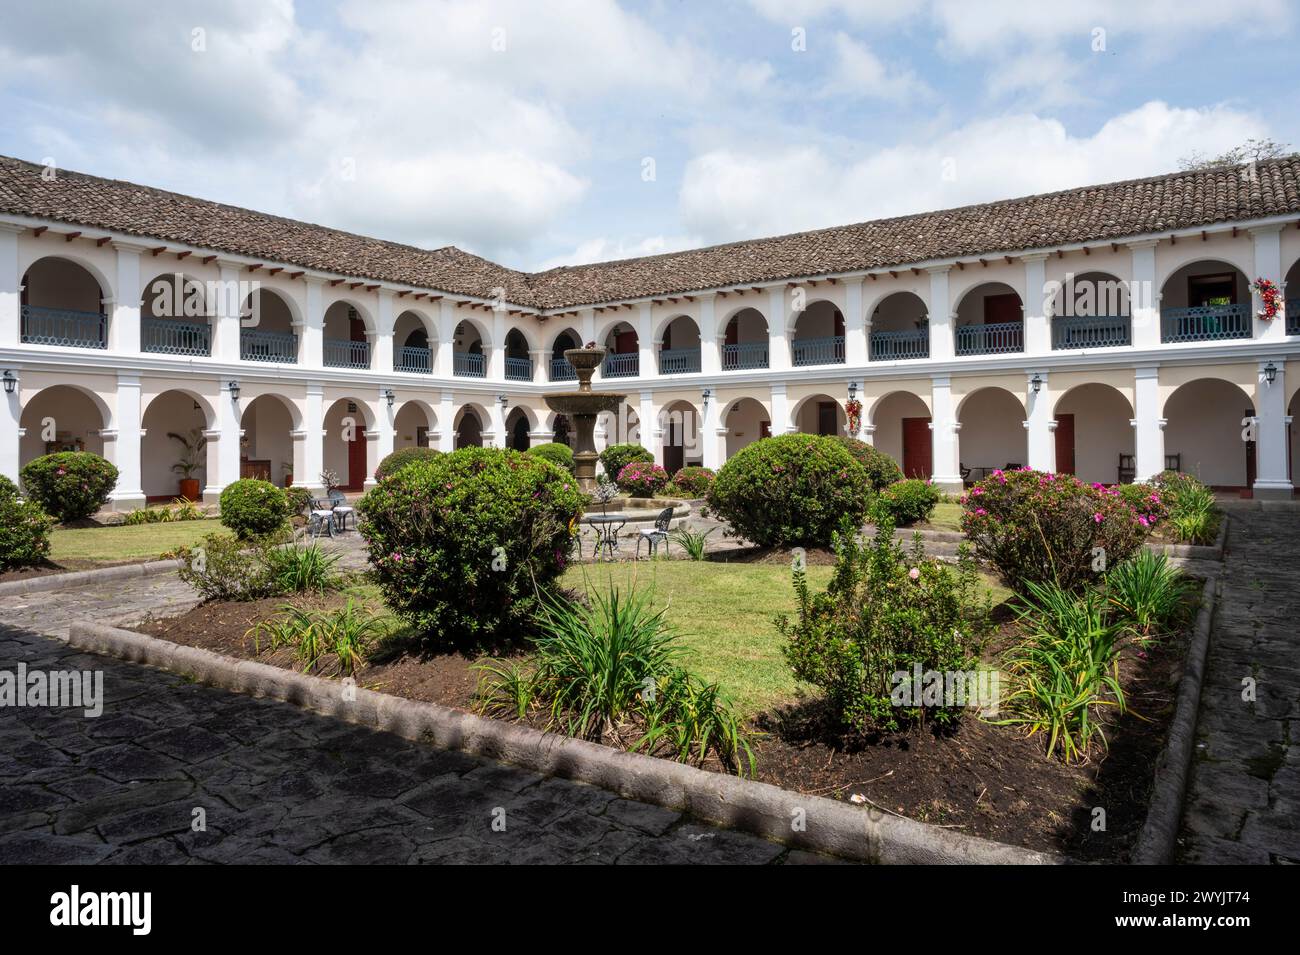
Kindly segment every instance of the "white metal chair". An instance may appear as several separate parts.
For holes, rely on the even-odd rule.
[[[333,509],[328,506],[329,502],[325,500],[314,500],[310,503],[308,514],[309,518],[308,531],[311,537],[318,538],[322,533],[332,538],[334,534],[336,518]]]
[[[669,530],[674,511],[674,507],[669,507],[660,512],[654,523],[654,528],[640,529],[636,547],[635,557],[639,560],[639,550],[642,540],[647,543],[648,557],[656,556],[658,544],[662,542],[665,547],[665,553],[669,555]]]
[[[352,517],[353,529],[357,528],[354,508],[348,504],[345,495],[337,490],[330,490],[329,499],[338,530],[342,532],[346,532],[348,518]]]

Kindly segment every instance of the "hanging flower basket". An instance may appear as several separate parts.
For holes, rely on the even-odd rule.
[[[1262,305],[1258,315],[1262,320],[1273,320],[1278,316],[1282,307],[1281,292],[1276,283],[1266,278],[1257,278],[1251,286],[1251,290],[1259,295]]]

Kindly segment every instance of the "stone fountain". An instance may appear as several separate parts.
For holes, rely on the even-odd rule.
[[[598,456],[594,444],[594,428],[598,415],[603,412],[617,412],[626,397],[624,394],[594,393],[591,386],[591,377],[606,355],[606,349],[601,347],[585,347],[565,350],[564,356],[575,369],[578,381],[578,390],[545,396],[546,403],[551,410],[564,414],[573,422],[576,431],[575,470],[580,489],[588,495],[594,492],[596,485],[595,471]]]

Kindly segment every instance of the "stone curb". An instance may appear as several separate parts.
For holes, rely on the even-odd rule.
[[[1157,759],[1147,817],[1134,846],[1131,862],[1137,865],[1163,865],[1172,862],[1177,836],[1181,827],[1182,812],[1195,745],[1200,696],[1203,683],[1216,596],[1217,578],[1206,578],[1202,596],[1202,604],[1197,616],[1183,667],[1176,706],[1165,746]]]
[[[0,597],[57,590],[79,586],[92,586],[102,583],[151,575],[178,569],[183,563],[178,560],[157,560],[140,563],[127,564],[98,569],[58,573],[0,582]]]
[[[69,643],[77,648],[177,672],[203,683],[259,697],[267,697],[408,738],[516,765],[539,773],[589,783],[629,798],[688,813],[705,822],[754,833],[790,846],[879,864],[1061,864],[1065,857],[1003,844],[825,798],[791,793],[765,783],[734,777],[475,715],[436,704],[413,701],[356,687],[353,701],[344,700],[342,683],[172,643],[127,630],[89,622],[74,622],[70,628]],[[804,831],[791,831],[795,810],[803,810]]]
[[[1150,549],[1162,552],[1167,556],[1173,558],[1181,558],[1222,561],[1224,548],[1230,520],[1228,516],[1224,513],[1215,542],[1211,545],[1195,545],[1179,544],[1145,545]]]

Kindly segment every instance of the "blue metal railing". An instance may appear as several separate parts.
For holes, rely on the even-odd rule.
[[[961,356],[1014,353],[1023,351],[1023,322],[960,326],[956,330],[956,355]]]
[[[370,343],[366,341],[358,341],[325,339],[323,343],[323,364],[327,367],[336,367],[362,369],[369,368],[370,362]]]
[[[25,305],[21,309],[21,342],[35,344],[103,349],[107,347],[107,319],[103,313]]]
[[[453,375],[460,377],[472,377],[481,378],[486,377],[486,362],[484,354],[469,352],[458,352],[453,355]]]
[[[1052,349],[1065,350],[1123,346],[1131,345],[1131,318],[1126,316],[1055,317],[1052,321]]]
[[[1162,341],[1168,343],[1252,338],[1253,328],[1250,304],[1234,304],[1162,309]]]
[[[428,348],[409,346],[404,346],[398,350],[395,356],[394,371],[427,374],[432,373],[432,351]]]
[[[1292,299],[1286,301],[1285,305],[1286,319],[1286,328],[1285,330],[1287,335],[1300,335],[1300,299]]]
[[[845,363],[845,336],[794,340],[791,347],[793,366],[798,367],[814,365],[841,364]]]
[[[245,328],[241,330],[240,353],[241,359],[247,361],[290,363],[297,363],[298,338],[296,334],[259,331]]]
[[[550,370],[549,381],[565,381],[576,380],[577,376],[574,368],[567,358],[561,357],[557,358],[553,357],[550,363]]]
[[[211,352],[211,330],[209,324],[184,322],[166,319],[141,318],[141,348],[142,352],[195,356],[208,356]]]
[[[769,367],[769,360],[768,341],[729,344],[723,346],[721,357],[723,370],[761,369]]]
[[[533,363],[531,359],[506,356],[505,361],[505,376],[506,380],[531,381],[533,377]]]
[[[698,373],[701,369],[701,352],[699,348],[693,349],[673,349],[661,350],[659,354],[659,371],[661,375],[691,373]]]
[[[639,352],[617,353],[607,355],[602,366],[602,377],[606,378],[627,377],[636,377],[639,373]]]
[[[879,361],[924,359],[929,357],[929,328],[894,331],[873,331],[869,337],[870,350],[869,361]]]

